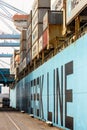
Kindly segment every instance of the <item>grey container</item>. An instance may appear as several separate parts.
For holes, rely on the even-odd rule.
[[[27,22],[27,26],[29,27],[29,26],[32,22],[32,11],[31,9]]]
[[[56,25],[62,25],[63,23],[63,11],[47,11],[43,18],[43,30],[45,30],[49,24]]]
[[[38,8],[50,8],[51,6],[51,0],[34,0],[34,2],[32,8],[32,18],[34,14]]]
[[[43,32],[43,24],[37,24],[32,32],[32,43],[33,45],[36,41],[37,40],[39,39]]]
[[[37,9],[32,19],[32,30],[33,30],[37,23],[41,23],[42,25],[43,21],[43,18],[46,13],[50,8],[44,9],[46,8],[41,8]]]
[[[29,38],[32,34],[32,25],[31,23],[27,29],[26,34],[26,38],[28,41]]]
[[[48,16],[48,23],[53,24],[63,24],[63,12],[61,11],[48,11],[49,15]]]

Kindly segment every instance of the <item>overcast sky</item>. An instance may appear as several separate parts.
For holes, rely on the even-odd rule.
[[[2,0],[12,5],[12,6],[16,6],[15,7],[24,11],[28,13],[29,13],[30,9],[31,11],[32,5],[32,4],[34,0]]]

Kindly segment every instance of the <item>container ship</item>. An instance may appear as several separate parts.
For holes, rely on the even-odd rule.
[[[87,130],[87,104],[85,101],[87,98],[87,76],[86,78],[87,72],[87,0],[34,0],[32,8],[29,15],[23,16],[16,15],[13,17],[14,23],[19,29],[21,31],[20,46],[20,50],[15,51],[13,56],[11,60],[11,73],[15,75],[15,82],[11,84],[10,89],[10,98],[11,102],[10,105],[14,108],[16,108],[29,114],[32,114],[34,118],[37,118],[45,122],[49,121],[55,126],[68,130]],[[21,19],[24,23],[24,25],[21,24]]]

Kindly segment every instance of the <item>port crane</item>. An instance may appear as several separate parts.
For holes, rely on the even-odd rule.
[[[21,44],[19,43],[20,41],[19,42],[20,36],[20,32],[18,31],[9,24],[9,22],[15,22],[13,20],[13,16],[18,13],[19,14],[25,14],[23,15],[27,14],[27,13],[19,9],[18,9],[11,5],[7,3],[2,0],[0,0],[0,21],[1,21],[13,32],[11,34],[2,32],[0,35],[0,39],[1,43],[0,41],[0,47],[17,47]],[[10,54],[6,54],[2,53],[4,54],[0,54],[0,57],[7,57],[12,56]],[[9,41],[10,39],[10,43]],[[12,43],[11,41],[12,39]],[[9,21],[6,21],[7,20]]]
[[[0,0],[0,22],[1,22],[9,29],[11,33],[6,32],[6,30],[4,33],[4,31],[0,31],[0,50],[3,47],[19,47],[20,45],[20,31],[15,28],[15,25],[13,28],[14,23],[13,16],[16,14],[27,15],[27,13],[21,10],[16,8],[13,6],[2,0]],[[4,58],[8,58],[12,57],[12,54],[9,54],[9,52],[5,54],[5,53],[0,51],[0,63],[3,68],[4,69],[0,69],[0,83],[7,84],[12,83],[14,80],[14,76],[10,75],[10,71],[9,69],[5,69],[5,66],[4,68],[3,63],[6,64],[8,64],[1,59]],[[1,30],[2,30],[2,28],[0,29]]]

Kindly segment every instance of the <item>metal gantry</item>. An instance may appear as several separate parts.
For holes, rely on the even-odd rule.
[[[0,32],[0,47],[19,47],[20,45],[20,41],[17,40],[20,40],[20,32],[19,32],[14,28],[11,26],[7,20],[10,20],[8,21],[13,22],[13,19],[12,19],[15,13],[16,15],[16,13],[23,14],[27,14],[27,13],[19,9],[18,9],[2,0],[0,0],[0,21],[4,23],[2,24],[5,24],[12,32],[10,35],[7,31],[7,33],[2,32],[1,34]],[[1,55],[0,53],[0,57],[8,57],[12,55],[10,54],[6,54],[2,53]],[[11,41],[12,39],[12,42],[9,42],[9,39]]]
[[[3,85],[8,85],[12,83],[13,81],[14,83],[14,75],[12,75],[11,76],[10,71],[7,67],[7,69],[0,69],[0,83],[5,84]]]
[[[5,52],[5,49],[4,52],[1,52],[3,46],[3,48],[6,47],[4,48],[11,47],[13,49],[15,47],[19,47],[20,45],[20,33],[19,31],[15,29],[15,25],[13,28],[13,25],[12,25],[14,21],[13,20],[13,16],[18,13],[19,14],[28,14],[26,13],[25,12],[20,10],[21,9],[18,9],[7,3],[2,0],[0,0],[0,22],[1,22],[9,29],[11,33],[7,32],[6,30],[2,31],[1,30],[3,30],[3,28],[4,27],[0,26],[1,27],[0,29],[0,50],[1,48],[0,53],[0,64],[2,67],[1,66],[0,71],[0,83],[7,84],[14,82],[14,76],[10,75],[10,71],[9,69],[5,69],[6,63],[8,67],[9,66],[11,65],[8,64],[8,60],[7,59],[5,63],[4,59],[3,61],[2,58],[8,59],[6,58],[11,58],[13,54],[10,54],[10,52]],[[5,66],[3,65],[4,63],[5,65]],[[2,68],[3,66],[3,68],[2,70],[1,68]]]

